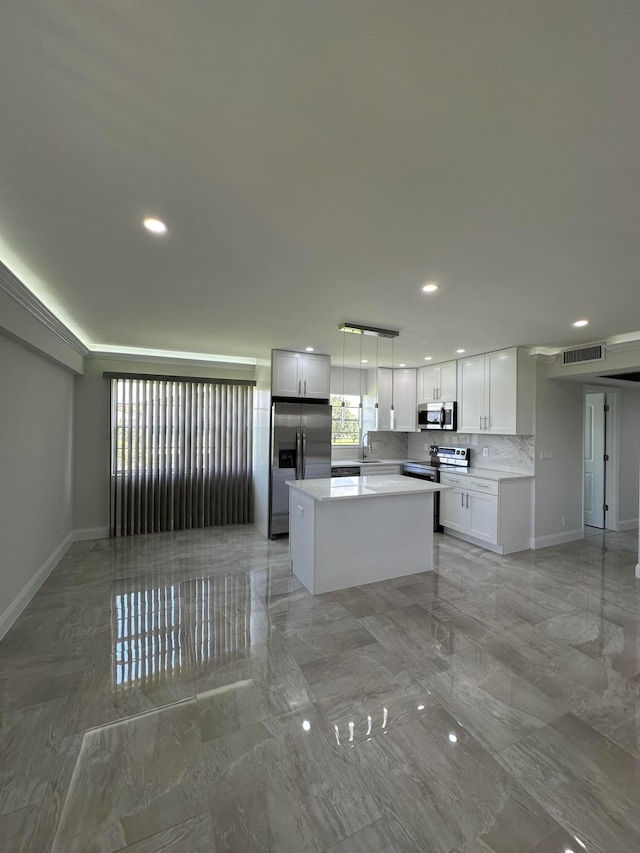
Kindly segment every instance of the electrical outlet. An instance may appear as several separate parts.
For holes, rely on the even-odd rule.
[[[488,457],[489,455],[489,447],[485,447],[487,446],[483,447],[482,454],[483,457]]]
[[[564,529],[566,526],[566,520],[565,516],[562,516],[561,523],[562,521],[562,528]]]
[[[376,441],[372,442],[372,449],[375,451],[379,450],[380,446],[380,442],[374,442]]]
[[[431,446],[429,442],[425,442],[424,445],[424,449],[425,451],[429,451]]]

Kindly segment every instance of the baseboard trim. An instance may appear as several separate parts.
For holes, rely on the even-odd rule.
[[[27,606],[38,590],[64,555],[74,540],[74,531],[71,531],[40,568],[0,617],[0,640],[5,636]]]
[[[579,540],[584,539],[584,529],[580,528],[535,538],[531,539],[531,548],[535,550]]]
[[[84,529],[72,530],[45,562],[0,617],[0,641],[5,636],[26,608],[41,586],[51,573],[74,542],[108,538],[110,534],[109,527],[85,528]]]
[[[73,531],[73,541],[85,541],[99,539],[109,538],[110,534],[110,530],[109,527],[98,527],[96,528],[92,528],[78,529]]]
[[[637,529],[639,525],[638,518],[634,519],[630,519],[619,522],[618,527],[618,531],[623,531]]]

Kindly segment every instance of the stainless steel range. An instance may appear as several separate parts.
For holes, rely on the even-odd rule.
[[[440,482],[440,469],[458,468],[469,467],[470,449],[463,447],[442,446],[432,445],[430,449],[431,455],[430,461],[420,462],[409,462],[403,463],[402,470],[404,476],[435,482]],[[437,532],[444,530],[439,522],[440,508],[440,493],[434,493],[434,515],[433,530]]]

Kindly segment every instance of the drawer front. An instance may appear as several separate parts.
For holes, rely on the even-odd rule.
[[[460,476],[449,474],[441,474],[440,479],[440,483],[443,485],[466,488],[468,478],[464,476]]]
[[[488,494],[497,495],[499,488],[499,482],[495,480],[491,480],[470,476],[466,478],[466,488],[470,490],[476,491]]]

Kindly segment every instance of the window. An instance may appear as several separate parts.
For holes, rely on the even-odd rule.
[[[357,395],[331,395],[332,413],[332,444],[339,446],[359,446],[361,441],[362,411],[360,407],[361,397]],[[341,405],[344,400],[345,406]]]
[[[112,385],[111,477],[111,535],[118,536],[185,529],[232,523],[247,523],[252,520],[251,465],[252,382],[154,376],[133,376],[106,374]]]

